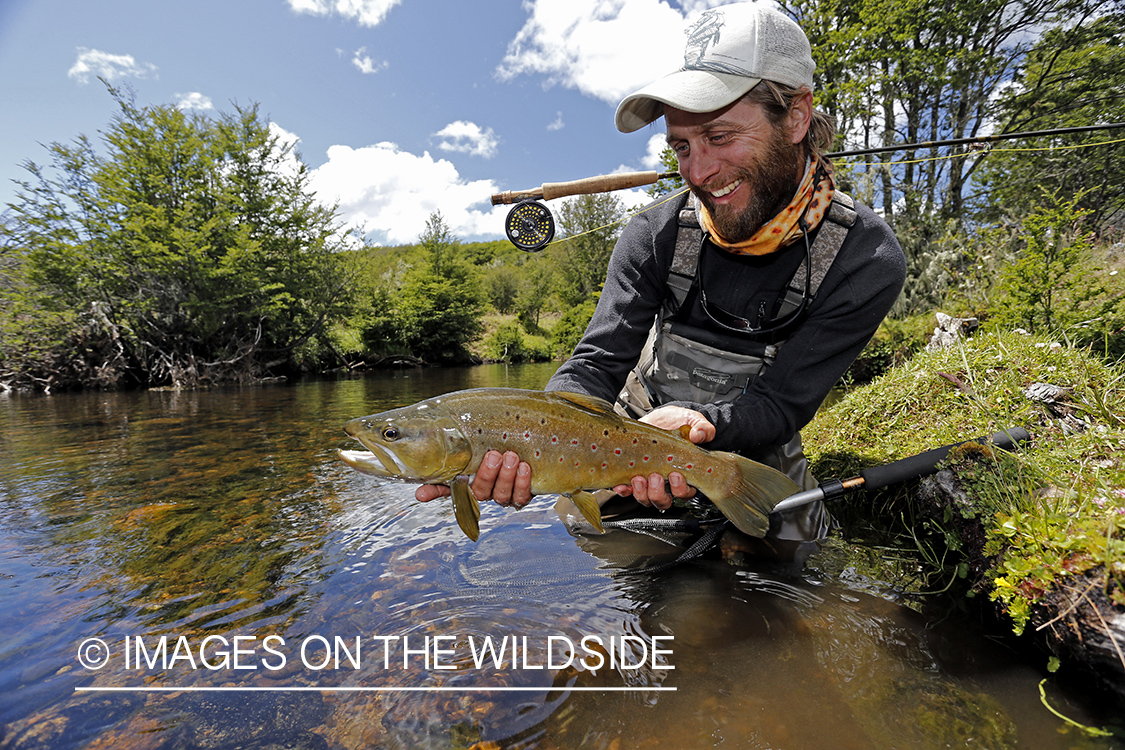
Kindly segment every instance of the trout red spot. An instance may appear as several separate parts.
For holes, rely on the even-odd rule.
[[[571,444],[574,445],[578,445],[579,441],[578,439],[572,439]]]
[[[591,444],[590,448],[592,452],[596,451],[597,449],[597,445],[595,444]]]
[[[551,440],[552,444],[556,444],[558,443],[558,439],[557,436],[552,436]]]
[[[635,461],[630,461],[628,465],[630,466],[628,467],[634,467],[635,465]]]
[[[616,455],[621,455],[622,451],[619,449],[615,449],[615,451],[614,451]]]
[[[650,459],[650,457],[646,455],[646,456],[643,457],[643,461],[647,463]]]
[[[539,458],[541,455],[541,451],[539,450],[535,450],[534,454],[535,458]]]
[[[524,438],[526,439],[530,439],[531,435],[532,434],[528,431],[527,430],[524,434]]]
[[[603,462],[601,466],[603,469],[607,468],[607,465],[609,465],[605,462]]]
[[[691,469],[693,469],[693,464],[689,464],[691,463],[687,464],[686,468],[690,470]]]
[[[673,461],[673,456],[669,455],[667,458],[668,463]]]

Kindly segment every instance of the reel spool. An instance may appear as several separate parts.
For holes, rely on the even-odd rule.
[[[553,217],[548,208],[537,200],[531,199],[520,202],[509,212],[505,222],[506,237],[519,249],[530,252],[540,251],[553,239],[555,232],[555,225]]]

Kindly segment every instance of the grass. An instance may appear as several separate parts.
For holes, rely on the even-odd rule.
[[[1032,434],[1031,446],[1011,455],[984,451],[977,461],[960,450],[949,456],[968,495],[967,502],[946,510],[946,517],[918,528],[908,491],[886,492],[877,501],[876,517],[901,523],[916,540],[934,576],[967,576],[967,549],[951,514],[979,520],[985,539],[978,580],[970,581],[976,592],[986,592],[1008,612],[1018,633],[1026,626],[1032,606],[1064,578],[1095,571],[1110,602],[1125,605],[1125,370],[1051,339],[1012,332],[981,334],[951,349],[921,353],[822,411],[802,435],[815,474],[821,478],[854,476],[862,469],[1015,426],[1023,426]],[[1066,388],[1066,396],[1052,407],[1025,395],[1033,383],[1048,383]],[[862,516],[854,502],[842,515]],[[870,514],[872,498],[862,498]]]

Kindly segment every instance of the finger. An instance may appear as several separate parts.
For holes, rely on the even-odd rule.
[[[669,475],[669,483],[672,495],[677,498],[687,498],[696,495],[696,489],[688,485],[684,476],[678,472],[671,472]]]
[[[497,475],[502,467],[503,457],[499,452],[493,450],[486,453],[479,466],[471,484],[471,489],[478,502],[485,502],[493,496],[493,489]]]
[[[416,499],[421,502],[428,502],[443,496],[447,496],[451,494],[449,488],[443,485],[421,485],[416,489],[415,494]]]
[[[492,490],[492,497],[498,504],[506,506],[511,504],[514,484],[519,463],[519,458],[516,453],[509,451],[503,455],[502,464]]]
[[[689,438],[690,441],[697,444],[707,442],[711,442],[716,437],[716,427],[709,421],[704,418],[692,423]]]
[[[660,474],[654,473],[648,476],[648,497],[653,506],[661,510],[667,510],[672,504],[672,498],[667,495],[665,488],[665,477]]]
[[[512,502],[517,507],[525,507],[530,501],[532,496],[531,489],[531,475],[532,473],[530,465],[525,462],[519,462],[517,468],[512,494]]]
[[[631,485],[618,485],[612,488],[614,492],[620,496],[626,497],[633,495],[633,489]]]
[[[634,498],[641,504],[647,506],[651,506],[648,496],[648,482],[643,476],[634,476],[631,481],[631,491]]]

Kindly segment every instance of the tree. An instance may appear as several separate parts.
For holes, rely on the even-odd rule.
[[[428,220],[419,242],[428,254],[428,262],[416,264],[407,274],[400,292],[396,315],[399,333],[409,353],[429,362],[452,364],[464,363],[472,359],[467,345],[479,338],[483,330],[484,297],[481,285],[470,266],[457,256],[458,244],[439,212],[435,211]]]
[[[975,137],[991,126],[998,132],[1009,132],[1013,122],[997,118],[997,96],[1014,81],[1042,30],[1092,19],[1105,0],[953,0],[936,6],[923,0],[862,0],[848,5],[831,0],[789,0],[782,6],[807,29],[817,65],[817,103],[836,117],[839,130],[848,142],[863,147]],[[875,201],[890,221],[900,212],[910,217],[935,216],[936,223],[917,226],[941,229],[947,219],[963,220],[966,193],[981,162],[968,146],[951,146],[941,159],[926,159],[932,151],[906,151],[866,157],[852,167],[873,173],[879,195]]]
[[[345,303],[346,278],[337,253],[344,239],[335,222],[334,209],[319,203],[311,191],[305,166],[250,105],[215,119],[187,114],[171,105],[139,106],[124,91],[108,89],[120,109],[103,136],[104,155],[83,135],[69,145],[51,144],[49,165],[24,164],[31,178],[21,183],[8,232],[21,262],[21,290],[4,301],[22,310],[22,317],[2,332],[4,349],[16,375],[52,379],[51,369],[84,346],[95,360],[112,350],[113,359],[87,363],[102,373],[97,384],[188,387],[203,383],[253,379],[275,367],[296,368],[294,350],[318,334]],[[52,343],[56,364],[26,360],[21,366],[17,343],[22,325],[34,327],[47,318],[58,320],[62,310],[75,314]]]
[[[1120,328],[1121,291],[1111,289],[1108,276],[1097,269],[1092,257],[1093,241],[1092,232],[1082,227],[1084,212],[1076,207],[1080,197],[1064,200],[1047,193],[1040,207],[1027,216],[1022,227],[1023,247],[1017,253],[1015,259],[1003,269],[994,294],[994,322],[1001,327],[1022,327],[1031,332],[1059,332],[1071,338],[1090,341],[1089,323],[1112,321],[1112,328]],[[1103,325],[1094,330],[1107,330]]]
[[[561,282],[558,293],[565,307],[577,304],[599,290],[605,281],[610,256],[621,229],[621,222],[626,212],[619,198],[609,193],[579,196],[563,203],[559,213],[559,224],[565,237],[560,254],[556,255]]]
[[[999,119],[1007,123],[1008,132],[1019,132],[1125,122],[1125,38],[1120,30],[1125,26],[1125,11],[1118,11],[1092,19],[1081,18],[1065,26],[1046,31],[1037,43],[1010,88],[998,100]],[[1062,199],[1078,198],[1077,207],[1087,212],[1090,225],[1100,231],[1112,223],[1120,224],[1120,212],[1125,209],[1125,149],[1121,143],[1105,143],[1120,139],[1121,131],[1095,131],[1007,141],[994,147],[982,167],[982,187],[988,194],[982,218],[995,220],[1006,214],[1020,217],[1032,208],[1027,199],[1028,188],[1041,187]]]

